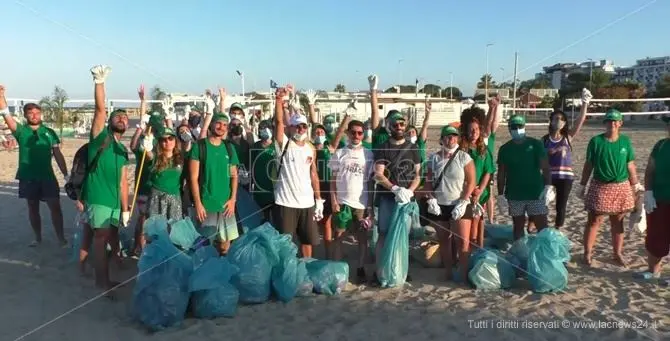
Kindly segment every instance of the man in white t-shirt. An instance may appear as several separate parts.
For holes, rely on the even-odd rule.
[[[319,182],[316,164],[316,152],[313,146],[307,141],[308,133],[307,118],[300,114],[295,114],[289,118],[288,137],[285,133],[283,98],[286,94],[286,90],[279,88],[276,94],[275,117],[275,146],[279,164],[274,192],[275,198],[275,204],[273,212],[273,220],[279,232],[286,234],[297,235],[301,246],[302,257],[312,257],[312,247],[319,244],[319,236],[316,221],[323,219],[323,202],[320,193]]]
[[[332,172],[330,181],[332,210],[334,218],[334,225],[336,238],[334,250],[334,260],[338,261],[342,258],[341,245],[347,231],[357,237],[359,248],[359,266],[357,270],[358,281],[363,282],[366,278],[364,266],[369,255],[367,248],[368,243],[367,238],[368,230],[371,226],[369,218],[372,208],[368,203],[369,187],[368,189],[369,180],[374,172],[374,157],[371,151],[363,147],[362,143],[365,127],[361,121],[353,120],[348,125],[347,131],[348,135],[348,145],[338,150],[332,155],[328,165]]]

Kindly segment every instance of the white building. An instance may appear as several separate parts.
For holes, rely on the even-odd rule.
[[[634,81],[643,84],[647,90],[647,92],[651,92],[655,91],[656,85],[663,75],[670,72],[670,56],[664,56],[666,57],[648,58],[637,60],[635,66],[617,68],[614,80],[618,82]]]
[[[558,63],[551,66],[543,67],[545,74],[549,76],[552,88],[559,89],[563,87],[568,76],[573,73],[578,73],[589,74],[594,70],[599,69],[608,73],[614,74],[616,69],[612,61],[606,60],[595,61],[591,60],[586,62],[576,63]]]

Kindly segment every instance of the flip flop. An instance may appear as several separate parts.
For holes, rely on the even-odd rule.
[[[648,271],[644,271],[642,272],[637,272],[633,274],[633,278],[640,280],[644,280],[659,279],[660,277],[660,273],[653,273]]]

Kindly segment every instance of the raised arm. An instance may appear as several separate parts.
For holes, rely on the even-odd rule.
[[[9,112],[8,107],[5,96],[5,87],[2,85],[0,85],[0,114],[2,114],[5,120],[5,123],[10,131],[13,133],[17,130],[17,123]]]
[[[498,94],[497,96],[489,99],[488,105],[489,103],[486,119],[486,126],[484,132],[484,136],[488,136],[493,133],[497,131],[500,120],[499,116],[501,112],[500,107],[500,95]]]
[[[111,69],[110,67],[102,65],[92,67],[91,72],[93,76],[95,85],[94,92],[94,101],[95,107],[93,121],[92,120],[91,137],[93,138],[97,137],[105,128],[107,118],[105,96],[105,80]]]
[[[378,128],[380,119],[378,104],[378,96],[377,92],[378,86],[378,79],[376,75],[370,75],[368,79],[370,87],[370,92],[371,114],[371,119],[370,126],[373,131]]]
[[[341,140],[344,135],[347,128],[347,126],[351,120],[351,116],[349,116],[349,114],[345,112],[342,120],[339,126],[334,139],[330,141],[328,147],[331,153],[335,151],[338,147]]]
[[[276,142],[277,141],[279,146],[283,148],[283,142],[285,127],[284,112],[283,103],[283,99],[286,94],[286,90],[283,88],[278,88],[275,95],[275,111],[274,120],[275,125],[273,134]]]
[[[305,96],[307,99],[308,103],[308,107],[310,124],[315,125],[313,124],[318,124],[318,120],[316,114],[315,106],[316,96],[316,92],[311,89],[305,92]]]
[[[226,92],[225,88],[219,88],[219,109],[221,113],[224,113],[225,111],[225,104]]]
[[[593,96],[588,89],[583,89],[581,101],[582,103],[580,110],[580,115],[575,124],[569,133],[570,137],[574,138],[580,131],[585,121],[587,115],[589,103]]]
[[[425,103],[425,113],[423,122],[419,137],[425,142],[427,139],[428,132],[429,122],[430,113],[432,109],[432,105],[430,101],[428,96],[426,96]]]

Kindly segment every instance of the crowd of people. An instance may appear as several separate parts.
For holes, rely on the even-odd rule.
[[[592,94],[584,88],[580,116],[572,128],[564,112],[556,110],[550,114],[548,133],[539,140],[526,134],[524,116],[510,116],[506,125],[512,138],[495,151],[496,131],[501,120],[500,99],[491,98],[487,112],[475,105],[463,111],[459,121],[441,128],[439,136],[428,136],[431,107],[428,97],[422,128],[410,126],[406,116],[394,109],[381,118],[378,102],[378,77],[369,76],[371,116],[366,122],[352,119],[353,102],[339,123],[331,114],[319,121],[314,104],[318,100],[315,91],[307,91],[308,106],[304,112],[298,103],[298,94],[291,88],[276,89],[273,119],[257,121],[247,116],[242,103],[225,104],[225,89],[219,89],[218,104],[209,91],[203,111],[187,109],[189,116],[177,120],[173,108],[165,108],[166,114],[148,112],[143,87],[139,91],[141,121],[127,146],[121,141],[129,126],[129,115],[122,109],[106,112],[105,83],[111,68],[101,65],[93,67],[95,110],[88,143],[74,156],[85,164],[69,173],[57,134],[42,122],[40,106],[30,103],[23,106],[24,123],[18,123],[8,111],[4,87],[0,87],[0,111],[19,146],[19,197],[27,201],[30,224],[36,237],[30,246],[41,244],[40,200],[47,203],[60,244],[66,246],[59,188],[51,163],[54,158],[67,183],[74,184],[70,195],[85,218],[79,264],[84,271],[91,245],[97,285],[106,290],[117,285],[109,277],[109,261],[118,257],[119,228],[129,227],[132,214],[136,214],[134,255],[139,255],[145,243],[142,230],[145,219],[158,215],[174,221],[190,216],[199,232],[213,242],[222,257],[243,231],[242,220],[235,208],[239,192],[248,191],[261,209],[263,218],[283,233],[295,236],[301,257],[311,257],[323,238],[326,259],[343,259],[342,241],[351,235],[359,244],[356,282],[378,284],[376,273],[366,273],[366,266],[375,259],[368,248],[371,231],[376,228],[379,235],[375,253],[381,253],[395,206],[418,201],[423,224],[435,226],[447,279],[467,280],[468,262],[472,247],[483,247],[485,221],[492,221],[496,205],[512,218],[515,239],[551,226],[558,229],[564,228],[568,198],[576,178],[572,146],[584,123]],[[644,185],[638,181],[631,138],[621,133],[622,114],[611,108],[604,118],[604,132],[590,139],[586,154],[586,162],[576,189],[589,215],[584,231],[584,263],[591,264],[597,232],[605,217],[610,218],[614,259],[623,267],[623,217],[633,210],[636,195],[643,196],[648,217],[647,242],[649,268],[641,277],[659,277],[661,260],[670,250],[670,233],[664,224],[670,217],[670,147],[667,137],[655,144],[648,163]],[[440,150],[427,156],[426,143],[431,137],[440,143]],[[546,216],[553,202],[557,215],[552,225]],[[135,175],[131,174],[129,151],[135,154]],[[136,194],[131,190],[131,175],[137,184]],[[670,118],[663,118],[670,132]],[[113,252],[104,252],[109,244]]]

